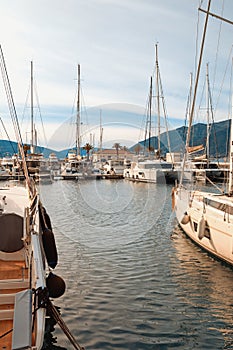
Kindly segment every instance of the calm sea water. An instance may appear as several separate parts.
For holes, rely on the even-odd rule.
[[[40,190],[43,202],[51,218],[53,224],[59,256],[59,263],[54,272],[63,277],[66,283],[66,294],[54,301],[67,325],[78,342],[88,350],[100,349],[104,350],[127,349],[133,350],[170,349],[233,349],[233,270],[216,261],[190,242],[176,226],[176,222],[171,210],[171,186],[128,182],[123,180],[117,181],[105,180],[101,181],[58,181],[50,185],[41,185]],[[47,349],[73,349],[57,324],[51,336],[56,343]]]

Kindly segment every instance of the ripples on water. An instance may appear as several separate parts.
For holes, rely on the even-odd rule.
[[[191,242],[176,227],[174,216],[171,212],[170,186],[150,184],[103,180],[104,181],[74,182],[58,181],[49,186],[45,185],[40,187],[42,199],[53,223],[59,255],[59,264],[55,271],[65,279],[67,287],[65,295],[54,302],[61,308],[62,316],[75,337],[88,350],[100,349],[104,350],[125,349],[139,350],[160,349],[233,349],[232,307],[233,271],[229,268],[214,260]],[[57,349],[73,349],[57,325],[53,336],[57,338]]]

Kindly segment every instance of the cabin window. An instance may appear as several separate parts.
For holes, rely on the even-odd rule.
[[[233,208],[230,207],[223,203],[215,201],[211,199],[205,198],[204,201],[205,204],[210,206],[214,208],[225,212],[227,208],[228,210],[229,208],[229,212],[232,213],[233,213]]]

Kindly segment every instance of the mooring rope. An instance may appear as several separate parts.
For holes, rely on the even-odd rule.
[[[79,344],[78,344],[76,340],[70,331],[59,313],[56,308],[53,304],[49,298],[48,299],[46,302],[46,307],[50,314],[58,324],[65,334],[75,349],[80,350],[84,350],[86,349]]]

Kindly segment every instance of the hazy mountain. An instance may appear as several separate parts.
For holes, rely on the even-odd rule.
[[[216,156],[223,157],[228,154],[228,150],[230,130],[230,121],[228,120],[215,123],[210,126],[210,136],[209,140],[210,156]],[[187,127],[183,126],[176,129],[168,131],[169,136],[171,151],[174,152],[182,152],[185,146],[187,131]],[[198,123],[193,125],[191,131],[191,137],[190,146],[194,146],[198,145],[203,144],[204,148],[206,146],[207,130],[207,125],[202,123]],[[0,157],[17,153],[18,147],[16,142],[4,140],[0,140]],[[42,147],[37,147],[37,153],[43,153],[44,157],[47,159],[50,153],[55,153],[58,158],[62,159],[66,157],[69,150],[56,151],[48,148]],[[165,132],[161,134],[161,153],[164,154],[169,150],[167,133]],[[146,141],[141,141],[130,148],[131,151],[137,150],[138,146],[149,148],[149,139],[144,140]],[[157,150],[158,147],[158,137],[150,137],[150,146]],[[82,150],[83,154],[86,152]]]
[[[225,157],[228,153],[229,142],[230,128],[230,123],[229,119],[224,121],[218,122],[210,125],[210,132],[209,143],[210,155],[216,157]],[[183,152],[185,146],[187,131],[187,127],[182,126],[176,129],[172,130],[168,133],[170,142],[171,152]],[[202,144],[206,148],[207,130],[207,125],[203,123],[198,123],[193,125],[191,129],[190,146],[196,146]],[[165,132],[161,134],[161,153],[164,154],[169,150],[167,133]],[[154,149],[158,149],[158,137],[151,137],[150,142],[150,146],[154,148]],[[144,147],[149,148],[149,138],[144,141],[140,141],[139,144]],[[133,151],[137,145],[137,144],[130,148]]]

